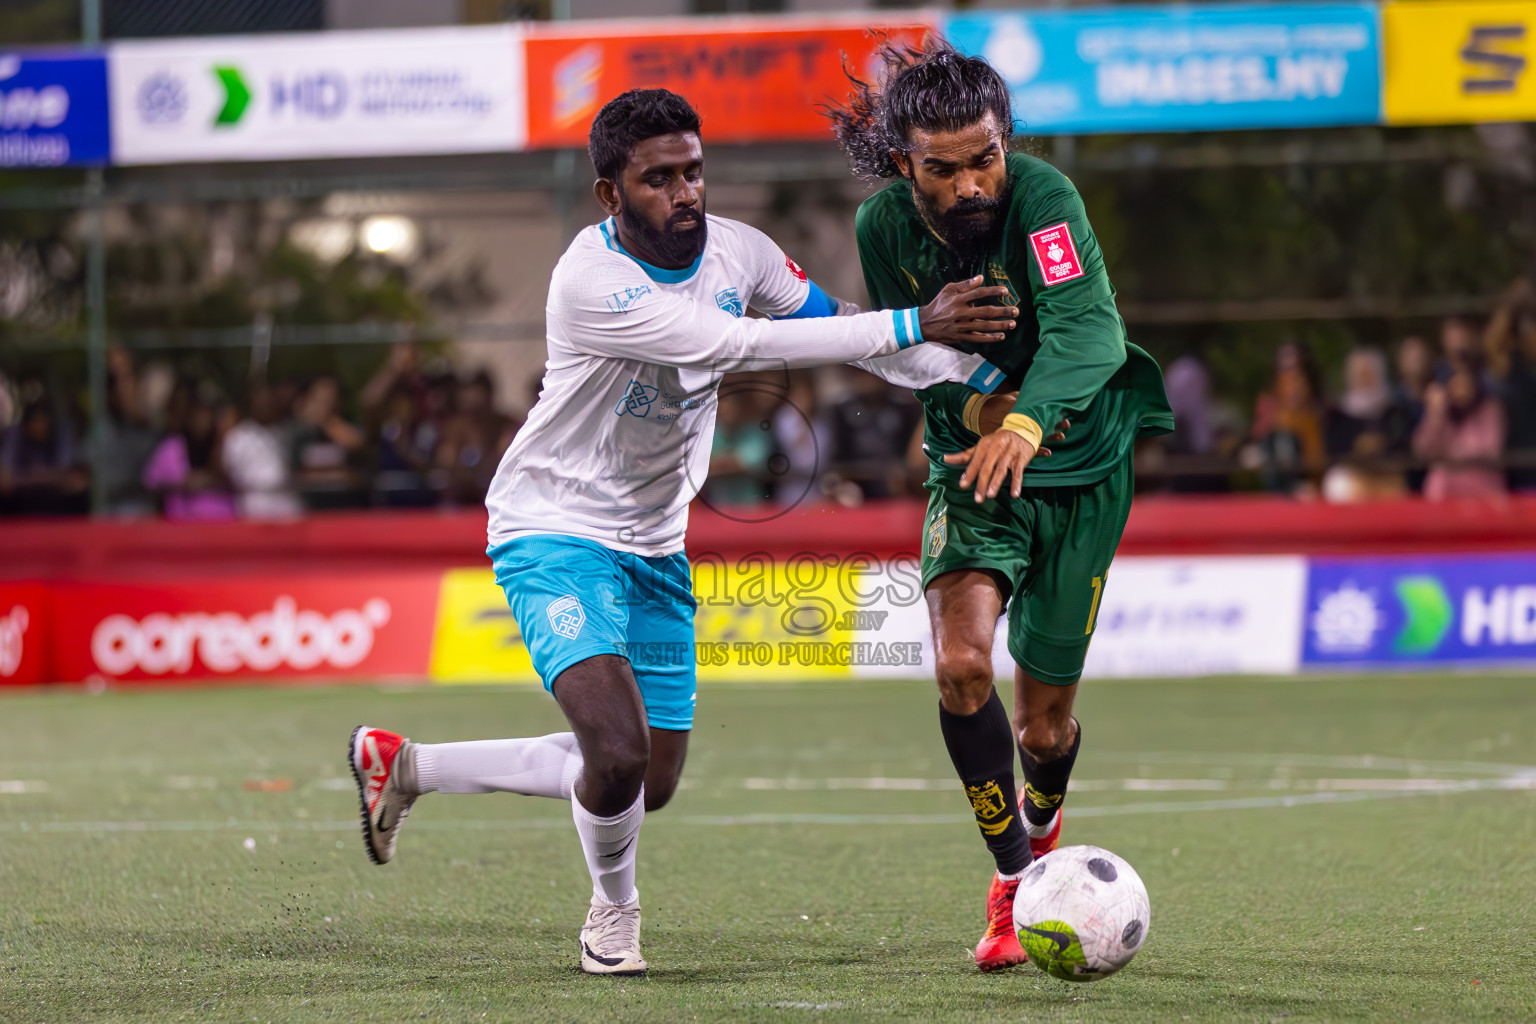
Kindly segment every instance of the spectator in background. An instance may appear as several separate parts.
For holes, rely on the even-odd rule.
[[[1210,398],[1209,375],[1203,363],[1195,355],[1187,354],[1176,359],[1169,365],[1165,375],[1166,392],[1175,421],[1175,432],[1166,439],[1165,448],[1171,454],[1194,455],[1209,455],[1215,450],[1215,434]]]
[[[356,478],[350,463],[351,457],[365,447],[367,439],[362,430],[344,418],[340,411],[341,398],[339,382],[333,376],[321,376],[316,378],[300,393],[293,406],[294,417],[290,426],[291,442],[298,471],[297,482],[310,508],[332,508],[356,503]]]
[[[1484,365],[1482,360],[1485,355],[1481,327],[1475,319],[1467,316],[1458,315],[1444,318],[1441,325],[1441,344],[1442,358],[1435,370],[1435,379],[1442,383],[1448,380],[1457,368],[1473,360],[1478,360],[1480,367]]]
[[[1322,471],[1325,458],[1318,374],[1309,350],[1295,343],[1287,343],[1278,350],[1272,387],[1257,398],[1250,434],[1251,443],[1244,462],[1261,470],[1266,490],[1293,492],[1310,490],[1310,477]]]
[[[837,489],[840,502],[856,504],[865,499],[881,499],[908,493],[906,456],[912,431],[921,418],[921,408],[909,393],[891,386],[872,374],[848,368],[850,394],[834,406],[830,418],[834,467],[844,481]]]
[[[820,493],[820,479],[824,462],[831,447],[831,432],[818,407],[814,376],[811,370],[790,370],[788,396],[771,415],[773,451],[768,460],[774,502],[784,505],[816,500]]]
[[[1329,409],[1325,425],[1325,444],[1329,458],[1334,462],[1323,478],[1323,494],[1327,500],[1337,502],[1401,496],[1407,490],[1403,472],[1386,461],[1407,454],[1412,425],[1407,410],[1397,402],[1387,376],[1386,354],[1373,347],[1357,347],[1348,354],[1345,365],[1345,389],[1337,403]]]
[[[279,426],[282,417],[278,393],[265,385],[254,385],[249,401],[248,415],[228,431],[224,438],[221,450],[222,465],[235,491],[237,507],[242,517],[254,519],[281,519],[298,517],[303,512],[303,506],[293,486],[293,475],[289,457],[289,447]]]
[[[436,454],[436,464],[446,475],[445,497],[453,505],[472,506],[483,503],[490,482],[503,455],[521,424],[496,411],[494,382],[483,369],[460,383],[455,396],[456,411],[446,420]]]
[[[769,461],[776,447],[771,416],[780,399],[769,386],[742,385],[738,380],[720,392],[709,468],[704,493],[711,504],[717,506],[749,506],[758,504],[768,498]]]
[[[382,504],[390,506],[419,507],[434,504],[437,496],[428,486],[428,474],[434,453],[418,446],[418,404],[406,387],[397,387],[385,400],[374,435],[374,442],[377,448],[377,461],[374,488]]]
[[[103,453],[91,459],[92,472],[100,474],[106,509],[114,515],[137,516],[154,514],[157,503],[142,482],[142,471],[158,444],[158,434],[150,425],[138,372],[130,353],[122,348],[114,347],[107,352],[108,389]]]
[[[1455,497],[1479,497],[1506,494],[1506,480],[1500,463],[1506,440],[1506,418],[1503,404],[1485,388],[1482,361],[1472,352],[1457,360],[1447,381],[1430,385],[1426,392],[1425,413],[1412,438],[1414,454],[1432,463],[1424,482],[1424,497],[1437,501]]]
[[[14,515],[65,515],[86,514],[90,511],[89,477],[81,462],[74,426],[68,419],[58,414],[44,396],[28,403],[23,408],[19,423],[7,432],[0,446],[0,505]]]
[[[1492,374],[1501,381],[1502,397],[1508,419],[1507,452],[1509,464],[1507,475],[1511,489],[1525,492],[1536,491],[1536,291],[1526,279],[1520,278],[1509,290],[1489,326],[1486,337]]]
[[[223,471],[222,460],[223,437],[213,394],[207,389],[200,395],[189,381],[180,381],[167,404],[167,434],[155,448],[142,473],[143,486],[149,491],[159,495],[164,516],[173,521],[220,521],[235,518],[236,506]]]

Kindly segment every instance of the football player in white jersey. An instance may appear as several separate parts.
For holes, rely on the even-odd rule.
[[[568,800],[595,888],[579,942],[581,968],[591,974],[643,973],[635,869],[638,832],[645,813],[667,804],[682,772],[695,699],[694,601],[684,544],[687,510],[707,472],[720,378],[726,372],[852,362],[908,388],[955,380],[988,392],[1003,376],[980,357],[930,342],[999,341],[1019,316],[1015,307],[982,304],[1006,293],[975,280],[949,286],[926,308],[865,313],[824,293],[763,233],[745,224],[706,215],[700,120],[686,100],[665,90],[634,90],[609,102],[593,122],[590,141],[598,199],[610,217],[580,232],[554,270],[547,303],[548,362],[540,399],[500,465],[489,493],[489,554],[540,676],[569,720],[572,732],[529,738],[426,744],[363,725],[354,730],[347,754],[360,790],[364,838],[375,863],[392,859],[397,831],[415,799],[425,793],[509,792]],[[744,319],[748,306],[779,320]]]

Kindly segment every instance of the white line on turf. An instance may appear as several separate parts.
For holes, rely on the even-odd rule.
[[[1509,778],[1454,781],[1442,779],[1440,788],[1363,789],[1197,801],[1171,801],[1071,808],[1073,818],[1303,807],[1476,791],[1536,791],[1536,772]],[[354,821],[127,821],[0,821],[0,833],[38,833],[206,832],[238,830],[309,832],[353,831],[358,827]],[[972,816],[953,814],[889,814],[763,813],[743,815],[655,815],[650,826],[727,827],[790,825],[871,826],[951,825],[973,822]],[[412,829],[430,831],[516,831],[570,828],[568,817],[519,819],[429,820],[412,821]]]

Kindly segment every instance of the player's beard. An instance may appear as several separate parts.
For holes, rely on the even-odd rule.
[[[996,249],[1001,239],[1013,186],[1010,180],[996,198],[983,196],[957,201],[948,211],[940,212],[936,203],[913,183],[914,200],[923,219],[941,240],[952,249],[961,262],[968,265],[982,260]]]
[[[645,252],[634,254],[664,269],[677,269],[689,267],[701,254],[707,241],[707,223],[702,198],[696,207],[678,211],[658,230],[626,204],[622,206],[619,215],[630,238],[638,241]]]

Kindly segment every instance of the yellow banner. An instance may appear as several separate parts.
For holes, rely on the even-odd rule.
[[[1384,113],[1389,124],[1433,124],[1536,120],[1536,76],[1531,73],[1536,57],[1536,2],[1417,2],[1388,2],[1383,11],[1384,47]]]
[[[784,562],[750,558],[734,563],[701,559],[692,567],[697,604],[694,651],[701,681],[785,681],[850,676],[853,664],[876,664],[921,671],[914,637],[902,643],[883,641],[868,629],[869,606],[887,594],[917,597],[916,563],[892,566],[855,558],[828,565],[826,560],[807,557]],[[539,682],[521,632],[490,569],[462,569],[443,574],[431,662],[431,678],[438,683],[480,683]]]

